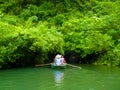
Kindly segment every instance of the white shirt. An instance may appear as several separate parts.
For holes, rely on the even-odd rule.
[[[58,58],[55,60],[56,64],[57,65],[61,65],[61,58]]]

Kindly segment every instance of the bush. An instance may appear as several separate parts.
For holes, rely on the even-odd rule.
[[[79,53],[79,56],[83,58],[87,57],[86,56],[94,53],[95,54],[99,53],[100,54],[105,54],[109,49],[111,47],[114,45],[114,41],[113,43],[112,38],[110,35],[102,33],[101,30],[102,29],[96,29],[97,26],[96,25],[95,26],[96,22],[100,22],[102,21],[98,18],[96,17],[93,17],[89,18],[84,18],[84,20],[82,19],[78,19],[72,18],[68,21],[64,23],[62,27],[61,26],[60,31],[64,34],[64,38],[65,42],[66,42],[64,46],[65,48],[65,52],[72,52]]]
[[[0,43],[0,64],[1,64],[0,66],[8,65],[15,66],[23,66],[32,65],[40,63],[44,63],[46,59],[47,60],[50,61],[47,56],[49,52],[59,52],[64,53],[63,48],[63,42],[64,44],[62,37],[60,33],[56,32],[56,29],[54,27],[50,28],[48,28],[46,23],[40,22],[37,27],[30,28],[26,28],[19,26],[15,26],[11,25],[1,22],[0,23],[0,30],[1,34],[0,41],[1,45]]]

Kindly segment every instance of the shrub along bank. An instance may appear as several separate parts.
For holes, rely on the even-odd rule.
[[[119,66],[120,64],[120,16],[119,18],[120,12],[120,0],[83,0],[54,0],[50,1],[46,0],[30,0],[32,1],[26,0],[21,0],[17,1],[13,0],[7,1],[0,1],[1,5],[0,6],[0,67],[3,68],[11,67],[26,66],[31,66],[42,63],[47,63],[51,62],[56,54],[59,53],[63,54],[68,62],[86,63],[100,65],[108,65]]]

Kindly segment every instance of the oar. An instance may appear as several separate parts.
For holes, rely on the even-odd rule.
[[[81,67],[69,64],[67,64],[67,65],[77,68],[81,69]]]
[[[47,64],[40,64],[34,65],[37,67],[42,66],[46,66],[51,64],[49,63]]]

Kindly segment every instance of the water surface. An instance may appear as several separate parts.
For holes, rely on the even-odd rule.
[[[81,65],[82,69],[71,67],[70,66],[65,69],[52,69],[48,67],[26,68],[17,69],[1,70],[0,73],[0,90],[120,90],[120,68],[116,67],[95,66],[92,65]]]

